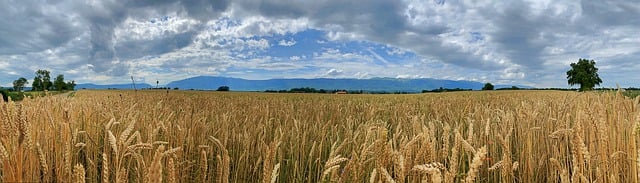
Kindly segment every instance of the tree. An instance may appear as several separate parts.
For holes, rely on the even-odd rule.
[[[221,86],[215,91],[230,91],[230,88],[227,86]]]
[[[593,60],[579,59],[577,63],[570,63],[571,69],[566,72],[569,85],[573,86],[574,85],[580,85],[580,91],[584,91],[591,90],[597,85],[603,82],[602,81],[598,74],[598,68],[594,66],[597,63]]]
[[[42,90],[42,79],[36,76],[37,77],[34,77],[32,85],[32,91],[38,91]]]
[[[27,85],[28,83],[28,82],[26,78],[22,77],[21,77],[18,79],[13,81],[13,86],[14,90],[18,92],[22,91],[26,83]]]
[[[494,90],[494,85],[491,84],[491,83],[487,83],[483,86],[482,90]]]
[[[54,79],[54,83],[53,84],[54,90],[61,91],[66,89],[67,87],[66,88],[66,83],[64,81],[64,75],[61,74],[59,75]]]
[[[51,88],[52,84],[52,83],[50,80],[50,72],[47,70],[39,70],[35,73],[36,75],[32,84],[33,88],[32,90],[37,91],[49,90]]]
[[[64,90],[74,90],[76,85],[76,84],[74,80],[71,81],[66,83],[65,86]]]

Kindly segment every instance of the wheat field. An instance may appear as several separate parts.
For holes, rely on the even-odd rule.
[[[639,121],[638,102],[616,93],[586,93],[551,91],[513,91],[467,92],[401,95],[266,94],[257,93],[181,91],[89,91],[83,90],[70,97],[50,96],[14,102],[0,102],[0,179],[4,182],[299,182],[605,182],[638,182],[638,153],[636,128]]]

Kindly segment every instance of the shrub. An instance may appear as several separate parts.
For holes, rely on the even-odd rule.
[[[230,91],[230,88],[227,86],[221,86],[215,91]]]
[[[0,89],[0,95],[2,95],[2,97],[3,101],[7,102],[8,100],[8,91],[4,90],[5,89]]]

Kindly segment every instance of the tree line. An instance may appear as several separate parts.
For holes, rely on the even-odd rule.
[[[76,85],[75,81],[65,81],[64,75],[62,74],[57,75],[53,80],[53,83],[51,80],[50,71],[46,70],[39,70],[35,72],[35,77],[34,77],[31,90],[34,91],[55,91],[74,90]],[[17,92],[23,92],[24,88],[30,82],[26,78],[21,77],[13,81],[13,90]]]

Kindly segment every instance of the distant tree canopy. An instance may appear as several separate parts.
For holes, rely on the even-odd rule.
[[[14,91],[20,92],[21,91],[22,91],[25,85],[29,83],[28,82],[26,78],[22,77],[21,77],[18,79],[13,81],[13,85]]]
[[[39,91],[50,90],[52,83],[50,80],[50,72],[47,70],[39,70],[35,73],[36,75],[32,84],[32,90],[35,91]]]
[[[54,84],[53,82],[54,89],[60,91],[60,90],[64,90],[66,87],[66,83],[64,81],[64,75],[61,74],[59,75],[54,79]]]
[[[75,86],[76,86],[75,81],[71,81],[67,82],[64,81],[64,75],[61,74],[57,76],[54,80],[54,82],[51,82],[50,73],[48,70],[39,70],[35,73],[36,75],[33,81],[32,86],[32,90],[35,91],[39,91],[50,90],[52,89],[60,91],[65,90],[74,90]]]
[[[494,90],[494,85],[491,84],[491,83],[487,83],[483,86],[482,90]]]
[[[74,90],[76,85],[75,81],[73,80],[68,82],[65,84],[65,86],[64,90]]]
[[[570,63],[571,69],[567,73],[568,84],[572,86],[575,85],[580,85],[580,91],[584,91],[591,90],[596,86],[602,83],[602,79],[598,76],[598,68],[594,66],[597,63],[593,60],[579,59],[577,63]]]
[[[443,92],[447,92],[464,91],[472,91],[472,89],[456,88],[447,88],[439,87],[438,89],[428,90],[422,90],[422,93],[427,93],[434,92],[432,93]]]
[[[495,90],[518,90],[522,89],[516,86],[510,86],[512,87],[498,88]]]
[[[219,88],[215,91],[230,91],[230,90],[229,86],[222,86],[218,87]]]

